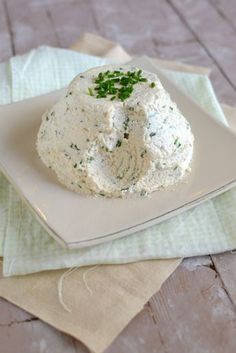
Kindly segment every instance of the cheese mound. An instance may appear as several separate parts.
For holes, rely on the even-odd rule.
[[[40,157],[46,166],[54,170],[60,182],[73,191],[93,195],[118,198],[133,193],[143,195],[148,194],[156,190],[173,185],[180,181],[190,169],[193,152],[194,138],[189,124],[170,97],[155,74],[142,70],[142,77],[147,78],[146,82],[139,82],[134,85],[132,94],[123,101],[118,99],[111,100],[111,96],[97,98],[93,93],[96,86],[95,80],[99,73],[108,71],[132,72],[140,70],[134,67],[124,65],[122,66],[110,65],[91,69],[76,77],[70,84],[66,95],[49,110],[43,116],[37,139],[37,150]]]

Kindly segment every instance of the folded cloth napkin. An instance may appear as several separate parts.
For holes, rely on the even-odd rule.
[[[83,249],[71,250],[64,249],[51,238],[41,227],[20,200],[15,191],[10,188],[8,193],[8,183],[1,177],[0,214],[0,226],[5,235],[3,252],[4,258],[3,272],[5,276],[30,273],[44,270],[87,265],[125,263],[139,260],[200,255],[228,250],[236,247],[236,193],[235,189],[224,194],[193,209],[155,226],[121,239],[104,244]],[[54,90],[66,85],[76,74],[90,67],[110,62],[111,58],[99,58],[67,50],[44,47],[40,47],[25,55],[12,58],[8,64],[2,64],[0,71],[2,84],[0,94],[2,104],[23,99]],[[210,81],[206,75],[201,75],[165,70],[165,74],[185,91],[198,101],[200,105],[217,119],[226,122],[224,115],[212,88]]]
[[[93,352],[98,353],[103,351],[121,331],[134,316],[138,313],[153,294],[157,292],[162,284],[180,263],[181,259],[172,259],[168,260],[142,261],[130,264],[112,266],[114,265],[97,266],[86,268],[76,268],[68,270],[48,271],[25,276],[6,278],[1,277],[2,268],[0,266],[0,295],[55,327],[73,336],[86,344]],[[117,44],[91,34],[83,34],[73,49],[88,52],[92,49],[97,54],[109,57],[119,57],[120,62],[129,59],[128,54]]]

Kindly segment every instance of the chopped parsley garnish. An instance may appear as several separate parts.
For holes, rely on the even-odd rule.
[[[107,96],[111,96],[110,100],[114,100],[117,99],[123,101],[130,97],[133,91],[135,84],[142,82],[147,82],[146,78],[142,76],[142,70],[134,71],[130,71],[124,72],[119,70],[111,71],[107,70],[106,72],[100,72],[97,77],[95,77],[94,81],[96,85],[93,90],[90,86],[88,89],[88,94],[91,96],[96,96],[96,98],[106,98]],[[153,81],[150,86],[155,85]]]
[[[155,82],[152,82],[150,85],[151,88],[154,88],[155,86]]]
[[[72,166],[75,168],[77,168],[77,163]]]

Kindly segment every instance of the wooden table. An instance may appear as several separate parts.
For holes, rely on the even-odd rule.
[[[145,54],[167,59],[176,59],[191,64],[204,65],[212,68],[212,78],[215,89],[221,101],[234,105],[236,101],[236,0],[76,0],[0,0],[0,61],[6,60],[13,55],[23,53],[34,47],[44,44],[62,47],[69,47],[83,31],[90,31],[119,42],[132,54]],[[224,353],[236,353],[236,256],[233,252],[212,256],[207,256],[184,260],[182,264],[166,282],[161,289],[123,331],[106,353]],[[84,353],[89,351],[82,344],[50,327],[44,323],[4,300],[0,300],[0,353]]]

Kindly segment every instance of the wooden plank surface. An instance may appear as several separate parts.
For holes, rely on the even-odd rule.
[[[221,280],[213,267],[209,266],[201,266],[196,269],[189,270],[188,265],[181,267],[173,274],[174,280],[167,282],[158,295],[154,296],[150,302],[153,307],[154,314],[159,330],[168,352],[186,353],[191,352],[235,352],[236,335],[235,308],[228,296],[224,288]],[[167,294],[168,300],[165,299]]]
[[[61,46],[68,47],[74,42],[82,31],[88,31],[95,32],[110,39],[117,41],[123,45],[128,51],[134,54],[145,54],[162,58],[179,60],[187,63],[204,65],[212,68],[212,77],[214,86],[221,100],[232,105],[236,100],[236,93],[233,87],[229,84],[227,79],[199,41],[195,34],[190,31],[171,4],[165,1],[160,1],[149,0],[149,7],[145,1],[137,0],[120,0],[113,2],[109,0],[90,0],[86,2],[84,1],[61,1],[55,8],[53,1],[49,1],[49,10],[58,35]]]
[[[6,3],[4,0],[0,0],[0,61],[2,61],[7,60],[10,56],[14,55],[15,50],[14,49],[14,45],[11,36],[12,36],[11,31],[11,26],[8,13],[7,10]]]
[[[231,25],[234,30],[236,30],[236,5],[235,0],[226,0],[228,1],[222,0],[210,0],[211,5],[215,8],[218,13],[221,18],[222,16],[222,20],[226,21],[229,25]]]
[[[226,292],[229,296],[235,307],[236,307],[236,252],[234,251],[232,252],[231,252],[215,255],[212,256],[212,260],[214,265],[214,267],[221,279]]]
[[[12,35],[11,37],[15,53],[18,54],[22,54],[26,52],[32,48],[45,44],[55,46],[59,45],[56,33],[51,20],[50,14],[47,7],[47,2],[43,1],[44,6],[40,6],[40,1],[17,0],[5,0],[5,4],[6,16],[8,17],[11,31]]]
[[[188,63],[208,66],[212,68],[212,77],[214,86],[221,100],[231,104],[236,102],[236,76],[235,72],[236,54],[235,36],[236,32],[236,9],[235,0],[123,0],[112,1],[105,0],[0,0],[0,60],[5,60],[12,55],[23,53],[38,45],[50,45],[67,47],[76,40],[83,31],[90,31],[119,42],[129,51],[134,54],[146,54],[168,59],[177,59]],[[236,353],[236,253],[230,253],[186,259],[145,307],[131,322],[105,353],[160,353],[164,352],[181,353],[207,352],[212,353]],[[0,303],[0,353],[58,353],[62,352],[87,353],[87,348],[70,337],[60,333],[41,321],[2,299]]]
[[[205,0],[168,0],[169,3],[176,12],[182,21],[195,37],[221,73],[228,82],[229,86],[236,90],[236,71],[233,69],[235,64],[235,49],[234,51],[236,40],[235,41],[236,31],[227,20],[224,19],[210,2]]]

